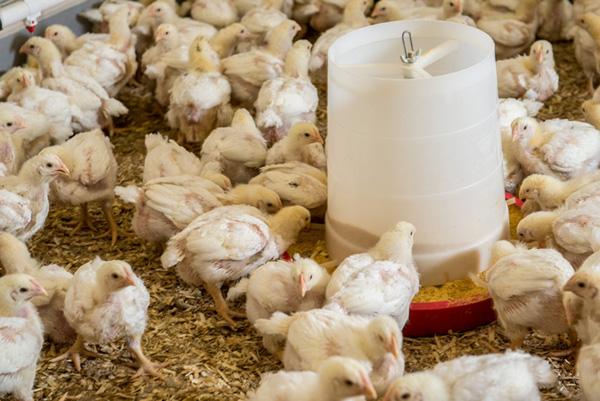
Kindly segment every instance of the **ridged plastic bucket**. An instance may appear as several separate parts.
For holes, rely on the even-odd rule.
[[[338,260],[371,247],[380,235],[400,220],[411,221],[417,228],[414,250],[415,259],[420,269],[422,285],[437,285],[487,268],[492,244],[508,235],[508,213],[504,197],[501,148],[497,116],[498,95],[493,41],[487,34],[465,25],[438,21],[413,20],[385,23],[356,30],[338,39],[329,50],[328,69],[328,210],[326,220],[327,244],[331,256]],[[405,31],[411,31],[414,47],[425,51],[452,39],[454,50],[426,68],[432,77],[403,80],[392,64],[402,65],[400,58],[403,52],[401,35]]]

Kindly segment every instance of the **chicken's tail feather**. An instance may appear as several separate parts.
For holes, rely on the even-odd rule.
[[[169,268],[174,266],[180,262],[183,256],[181,251],[177,245],[171,241],[168,242],[166,250],[165,250],[161,257],[161,263],[164,268]]]
[[[114,190],[116,195],[122,200],[127,203],[138,204],[142,202],[143,198],[143,193],[142,189],[134,185],[130,185],[125,187],[123,186],[117,186]]]
[[[255,328],[263,335],[274,335],[287,336],[288,330],[289,332],[289,327],[293,321],[293,317],[281,312],[276,312],[268,319],[258,319],[254,324]]]
[[[229,289],[227,295],[226,300],[229,302],[234,301],[246,294],[248,289],[249,279],[247,278],[243,278],[234,286]]]
[[[111,117],[116,117],[121,116],[127,114],[129,110],[128,110],[126,106],[116,99],[112,98],[102,100],[102,105],[101,109],[104,117],[108,119]]]

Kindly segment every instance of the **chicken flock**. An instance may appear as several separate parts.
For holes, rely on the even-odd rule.
[[[600,89],[593,91],[600,74],[600,1],[591,0],[381,0],[373,4],[371,0],[231,0],[146,1],[106,0],[99,8],[83,12],[95,25],[95,32],[77,36],[67,26],[51,25],[42,36],[31,36],[19,49],[28,61],[0,76],[0,227],[0,262],[6,274],[0,280],[0,391],[23,401],[33,400],[36,366],[44,340],[69,346],[54,362],[69,358],[78,372],[84,357],[98,357],[84,346],[124,341],[140,367],[136,374],[163,378],[162,366],[146,356],[141,345],[151,300],[143,282],[126,261],[94,258],[72,273],[57,265],[43,266],[30,255],[26,242],[43,227],[52,204],[79,207],[81,217],[73,232],[92,227],[87,205],[98,202],[110,228],[105,235],[114,246],[119,231],[111,210],[116,197],[136,207],[131,225],[136,235],[162,249],[161,264],[191,286],[203,288],[212,297],[217,313],[232,327],[237,318],[248,318],[263,339],[264,348],[281,359],[285,370],[264,375],[258,388],[248,393],[248,401],[294,400],[331,401],[382,397],[386,401],[540,401],[539,388],[554,386],[556,379],[547,360],[517,350],[532,329],[547,334],[569,333],[573,346],[579,345],[577,372],[586,401],[600,401],[600,319],[596,313],[600,283]],[[326,79],[328,49],[342,34],[374,23],[421,18],[463,23],[487,32],[496,41],[500,136],[504,157],[505,189],[525,200],[524,217],[517,228],[520,242],[499,241],[493,248],[492,267],[472,279],[489,292],[512,349],[506,353],[460,357],[421,372],[405,374],[402,330],[408,320],[411,301],[420,289],[418,268],[411,253],[417,229],[407,221],[394,223],[370,250],[330,264],[320,264],[308,257],[281,258],[303,229],[323,218],[327,203],[327,170],[324,140],[317,127],[318,92],[312,81]],[[129,111],[116,97],[125,86],[150,89],[168,124],[178,133],[176,141],[153,132],[145,136],[146,155],[141,183],[119,186],[111,136],[116,135],[113,121]],[[559,87],[551,41],[574,40],[576,57],[589,80],[581,85],[592,97],[581,106],[588,122],[535,119],[537,112]],[[231,302],[245,298],[245,312],[233,310]],[[185,148],[188,143],[201,143],[199,157]],[[321,33],[313,43],[301,38],[310,31]],[[232,284],[224,297],[222,285]]]

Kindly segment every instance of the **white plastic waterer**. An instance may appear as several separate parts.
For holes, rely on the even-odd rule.
[[[339,260],[350,254],[364,251],[373,245],[381,234],[400,220],[411,221],[417,229],[413,251],[421,276],[421,285],[437,285],[487,268],[493,242],[508,236],[508,213],[504,197],[501,145],[497,117],[498,98],[493,40],[482,31],[461,24],[439,21],[411,20],[374,25],[351,32],[338,39],[328,51],[328,181],[327,244],[332,258]]]

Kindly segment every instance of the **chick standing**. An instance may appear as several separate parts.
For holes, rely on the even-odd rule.
[[[230,99],[231,87],[228,81],[220,72],[220,64],[219,57],[204,38],[197,38],[189,48],[189,64],[187,72],[176,78],[171,89],[170,103],[167,117],[170,127],[179,130],[179,142],[202,142],[217,125],[219,118],[219,114],[226,112]]]
[[[30,301],[33,297],[46,294],[43,287],[31,277],[23,274],[12,274],[0,278],[0,346],[2,350],[2,357],[0,361],[0,394],[12,394],[20,401],[33,401],[33,386],[35,379],[37,363],[43,344],[43,326],[36,310]]]
[[[60,177],[51,183],[52,199],[60,203],[75,206],[79,206],[81,211],[80,220],[72,233],[77,233],[83,226],[92,227],[88,214],[88,203],[99,202],[106,220],[109,226],[108,234],[111,239],[111,244],[115,245],[117,238],[117,225],[113,215],[112,208],[114,201],[114,189],[117,179],[117,163],[112,150],[113,146],[108,138],[99,129],[78,134],[61,145],[57,145],[44,149],[43,154],[57,155],[62,159],[70,172],[69,177]]]
[[[328,308],[338,308],[347,313],[365,316],[389,315],[395,319],[399,327],[403,328],[408,320],[410,303],[419,289],[419,275],[413,260],[412,251],[415,229],[412,224],[405,222],[399,222],[391,229],[383,234],[376,245],[367,252],[350,256],[343,261],[336,269],[327,287],[326,295]]]
[[[81,369],[80,354],[89,354],[84,347],[84,343],[105,344],[125,339],[129,349],[141,366],[136,375],[148,374],[159,377],[158,366],[150,361],[143,353],[141,342],[147,323],[147,311],[150,299],[149,294],[142,281],[133,272],[130,265],[123,261],[116,260],[105,261],[98,257],[80,267],[75,274],[66,295],[64,312],[67,320],[77,333],[77,340],[66,353],[52,360],[56,362],[71,357],[77,372]]]
[[[483,399],[491,401],[540,401],[541,397],[537,387],[549,387],[555,384],[556,378],[552,371],[550,364],[542,358],[519,352],[508,352],[504,354],[491,354],[480,356],[465,356],[446,362],[440,363],[430,370],[405,375],[392,383],[385,396],[383,401],[479,401]]]
[[[331,357],[324,362],[317,372],[290,372],[282,371],[275,373],[269,373],[262,377],[260,385],[256,390],[249,393],[248,401],[273,401],[284,399],[291,401],[309,400],[314,401],[340,401],[364,395],[369,399],[375,399],[377,394],[368,376],[368,372],[362,364],[350,358],[338,357]]]
[[[562,302],[562,288],[574,273],[572,266],[564,259],[560,253],[552,249],[533,249],[529,250],[514,246],[507,241],[500,241],[493,246],[509,248],[505,255],[498,260],[484,273],[483,284],[488,290],[494,302],[494,308],[498,315],[499,320],[511,341],[511,348],[515,349],[521,346],[525,337],[530,329],[538,330],[548,334],[560,334],[566,332],[569,328]]]
[[[234,325],[229,308],[224,300],[220,289],[224,282],[242,278],[266,262],[279,257],[297,238],[299,232],[310,224],[310,213],[304,208],[297,206],[284,208],[272,217],[265,217],[258,209],[248,206],[237,205],[217,208],[196,218],[183,230],[171,238],[167,244],[167,248],[160,259],[164,268],[176,266],[181,278],[191,285],[204,287],[213,299],[218,314],[231,325]]]

